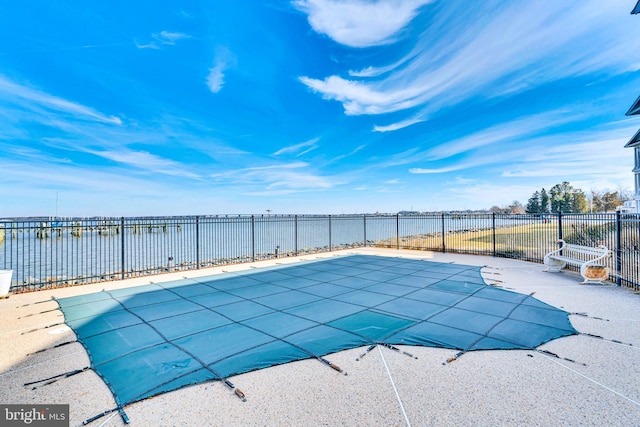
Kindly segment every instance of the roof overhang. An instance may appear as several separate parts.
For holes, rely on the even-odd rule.
[[[640,128],[636,133],[629,141],[625,146],[625,148],[638,147],[640,147]]]
[[[624,114],[628,116],[639,114],[640,114],[640,97],[638,97],[631,107],[630,106],[629,110]]]

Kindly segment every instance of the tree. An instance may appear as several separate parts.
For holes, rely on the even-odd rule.
[[[571,195],[571,212],[576,213],[584,213],[588,211],[587,206],[587,202],[586,197],[583,191],[578,189],[574,191]]]
[[[545,213],[549,212],[549,197],[545,189],[543,187],[540,193],[540,211],[541,213]]]
[[[564,181],[560,184],[554,185],[548,192],[543,188],[539,191],[535,191],[527,203],[525,211],[528,213],[544,213],[561,211],[568,213],[581,213],[587,211],[587,200],[584,192],[571,186],[569,182]]]
[[[620,195],[619,191],[610,191],[600,192],[592,191],[592,210],[595,212],[611,212],[615,211],[617,207],[624,204],[624,199]]]
[[[569,182],[565,181],[555,185],[548,192],[543,188],[539,191],[534,192],[528,201],[525,211],[528,213],[544,213],[561,211],[565,213],[583,213],[588,211],[587,197],[581,189],[575,189]],[[594,195],[598,194],[592,191],[594,203],[599,203],[599,199]]]
[[[556,212],[560,211],[568,213],[574,212],[572,208],[573,202],[573,194],[575,190],[570,184],[569,182],[565,181],[560,184],[555,184],[550,190],[551,211]]]
[[[599,193],[595,191],[592,191],[591,194],[592,194],[591,203],[591,211],[594,212],[603,212],[605,211],[604,207],[604,203]]]
[[[615,211],[618,206],[623,205],[624,201],[620,197],[618,192],[616,190],[615,192],[607,191],[602,196],[603,207],[602,212],[611,212]]]
[[[527,203],[526,209],[526,213],[540,213],[541,211],[540,196],[540,192],[537,191],[533,193],[533,194],[529,199]]]
[[[519,201],[515,200],[508,206],[508,210],[513,214],[521,214],[525,213],[525,209],[523,205]]]

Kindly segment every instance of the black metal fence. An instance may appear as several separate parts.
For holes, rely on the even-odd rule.
[[[0,269],[13,269],[12,292],[18,292],[128,278],[172,271],[193,269],[366,246],[486,255],[541,262],[547,252],[557,248],[557,239],[562,238],[571,243],[593,246],[604,244],[615,254],[609,261],[610,279],[619,285],[640,289],[640,214],[557,214],[535,215],[469,214],[438,213],[414,215],[237,215],[125,218],[91,218],[0,220]]]

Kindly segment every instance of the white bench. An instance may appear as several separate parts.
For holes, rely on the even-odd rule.
[[[544,260],[544,264],[548,266],[544,271],[554,272],[558,272],[566,266],[567,264],[580,267],[580,273],[584,279],[583,283],[601,283],[608,278],[609,270],[604,264],[604,260],[611,255],[611,251],[603,245],[595,247],[567,244],[564,240],[560,239],[557,243],[561,243],[561,247],[545,255]]]

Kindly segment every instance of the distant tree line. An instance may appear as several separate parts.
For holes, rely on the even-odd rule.
[[[539,191],[535,191],[528,201],[525,208],[525,213],[545,213],[562,211],[564,213],[608,212],[615,211],[618,206],[622,205],[629,196],[619,191],[607,191],[603,192],[591,191],[591,197],[587,197],[583,190],[574,188],[569,182],[564,181],[560,184],[554,185],[548,192],[543,188]]]

